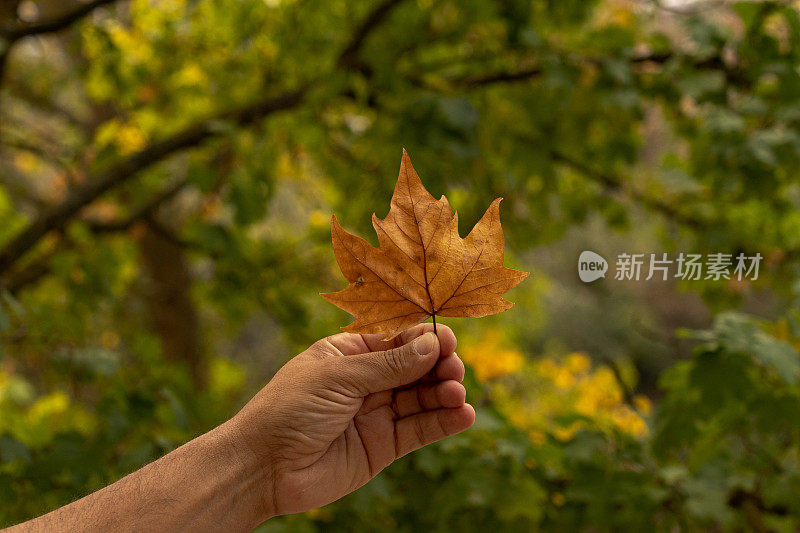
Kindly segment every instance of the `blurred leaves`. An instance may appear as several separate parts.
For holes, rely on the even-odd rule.
[[[479,421],[471,431],[404,458],[353,495],[326,508],[266,523],[265,530],[310,531],[393,530],[794,531],[798,528],[800,406],[796,285],[800,255],[800,69],[800,19],[793,3],[742,1],[673,9],[659,3],[621,0],[384,2],[222,0],[134,0],[96,10],[68,31],[15,42],[3,78],[0,166],[0,247],[49,206],[59,205],[100,168],[126,168],[132,155],[202,120],[214,138],[145,167],[45,235],[0,281],[0,524],[24,520],[107,484],[227,418],[286,358],[347,320],[317,295],[338,285],[327,222],[333,210],[359,234],[367,234],[371,212],[390,197],[401,146],[410,149],[433,196],[447,194],[466,227],[478,220],[488,199],[503,196],[509,265],[536,268],[577,232],[583,245],[602,227],[627,246],[645,246],[636,238],[646,232],[670,251],[763,253],[765,260],[759,280],[742,284],[698,282],[691,287],[717,315],[710,330],[690,339],[675,339],[657,306],[678,293],[649,291],[632,305],[618,289],[597,285],[564,292],[556,276],[531,280],[514,311],[465,329],[454,320]],[[186,263],[202,371],[169,353],[151,322],[155,284],[141,264],[144,229],[157,232]],[[313,87],[291,111],[245,127],[219,114],[310,81]],[[658,355],[659,389],[640,357]],[[170,182],[187,184],[160,204],[152,205]],[[652,341],[642,325],[667,330],[667,342]],[[730,311],[744,303],[771,320]],[[691,314],[680,299],[675,315]]]

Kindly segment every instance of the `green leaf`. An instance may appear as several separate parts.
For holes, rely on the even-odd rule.
[[[10,435],[2,434],[0,437],[0,463],[12,463],[17,461],[26,462],[26,463],[31,461],[31,454],[29,448],[23,443],[11,437]]]
[[[756,361],[764,365],[775,369],[782,379],[787,383],[793,385],[797,383],[800,376],[800,354],[788,343],[773,337],[764,332],[755,320],[745,315],[734,312],[725,312],[716,317],[714,325],[719,345],[730,352],[746,354],[754,357]]]
[[[722,72],[714,71],[702,71],[698,72],[691,72],[680,77],[676,84],[679,90],[683,93],[694,98],[698,98],[707,94],[720,92],[725,86],[725,77]]]

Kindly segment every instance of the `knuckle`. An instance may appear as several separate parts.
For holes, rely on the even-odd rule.
[[[405,352],[403,349],[398,347],[386,351],[384,358],[388,371],[393,375],[403,374],[406,370],[407,365],[406,361]]]
[[[344,362],[338,357],[326,357],[315,362],[314,368],[317,374],[323,376],[337,375],[341,374],[340,370],[342,367]]]
[[[417,417],[412,424],[412,428],[414,432],[416,439],[419,444],[426,444],[427,440],[426,439],[425,429],[422,422],[421,417]]]
[[[442,438],[448,435],[448,433],[445,422],[444,423],[443,416],[444,416],[442,412],[438,412],[435,419],[436,421],[436,428],[439,434],[437,438]]]
[[[319,361],[317,375],[323,382],[339,381],[343,381],[349,384],[359,379],[357,366],[355,369],[345,357],[330,357]]]
[[[347,394],[351,394],[359,392],[363,392],[361,384],[364,382],[364,377],[357,367],[352,366],[348,360],[344,357],[330,357],[320,361],[316,372],[317,380],[322,387],[335,390]]]

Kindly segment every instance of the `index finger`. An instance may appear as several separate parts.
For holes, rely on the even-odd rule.
[[[404,345],[412,341],[418,337],[434,330],[433,323],[421,323],[404,331],[394,338],[388,341],[383,340],[384,335],[378,334],[362,334],[361,336],[370,351],[380,351],[389,349]],[[436,324],[436,330],[440,345],[440,358],[448,357],[453,354],[456,348],[457,340],[455,335],[450,327],[442,324]]]

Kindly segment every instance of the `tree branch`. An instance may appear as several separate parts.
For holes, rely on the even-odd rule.
[[[635,392],[626,382],[623,376],[622,370],[616,360],[610,357],[606,356],[600,358],[601,362],[607,366],[611,371],[623,397],[623,401],[629,406],[635,408],[634,396]]]
[[[99,233],[106,233],[124,231],[128,229],[138,221],[151,217],[156,210],[162,205],[176,196],[189,182],[185,179],[181,179],[173,185],[168,187],[157,195],[151,201],[135,210],[127,217],[121,220],[109,221],[100,221],[92,220],[88,221],[90,229],[94,232]]]
[[[6,272],[24,255],[34,247],[48,232],[61,230],[75,214],[98,197],[133,178],[136,174],[178,151],[196,146],[208,139],[221,134],[218,123],[228,121],[244,126],[252,123],[272,113],[293,108],[302,102],[304,95],[313,84],[309,83],[298,89],[236,109],[191,126],[167,138],[153,143],[142,150],[96,174],[88,176],[85,185],[76,189],[62,202],[44,211],[0,250],[0,275]],[[354,68],[353,60],[358,61],[358,56],[368,35],[385,20],[394,7],[400,4],[403,0],[383,0],[356,29],[348,44],[339,56],[339,65]],[[25,35],[57,30],[67,26],[96,7],[115,0],[95,0],[80,9],[51,22],[28,25]],[[149,217],[150,209],[141,216]],[[0,54],[0,65],[3,58]]]
[[[68,109],[60,106],[46,96],[36,92],[31,88],[23,85],[13,77],[6,82],[6,88],[10,96],[24,104],[33,108],[39,108],[53,115],[60,117],[69,124],[79,128],[84,132],[89,131],[90,125],[85,121],[81,119]]]
[[[6,24],[5,27],[0,28],[0,35],[9,42],[9,46],[19,39],[28,36],[59,31],[66,28],[87,15],[97,8],[114,2],[117,0],[92,0],[92,1],[81,4],[73,10],[47,21],[39,21],[30,23],[18,22],[11,24]]]
[[[425,74],[432,74],[436,72],[429,72],[421,74],[409,73],[405,75],[406,79],[416,86],[424,89],[435,90],[445,87],[469,89],[500,83],[511,83],[525,81],[544,75],[546,70],[539,66],[516,70],[506,70],[477,74],[466,74],[461,76],[443,77],[441,86],[427,82],[424,78]],[[661,65],[672,59],[680,57],[691,61],[691,66],[696,69],[709,70],[720,70],[725,76],[729,83],[736,86],[745,86],[750,82],[741,70],[726,64],[722,57],[718,55],[700,59],[694,59],[689,56],[680,56],[672,52],[656,52],[634,56],[629,59],[632,65],[652,64]],[[607,58],[599,56],[569,56],[575,64],[588,63],[603,69]],[[445,62],[446,66],[451,67],[458,61],[454,59],[451,63]],[[562,60],[568,62],[567,57]]]
[[[287,92],[222,114],[189,127],[165,139],[154,142],[140,151],[96,174],[88,176],[86,185],[76,189],[62,202],[44,211],[21,232],[0,250],[0,274],[6,272],[12,264],[35,246],[48,232],[63,228],[69,220],[85,206],[106,192],[126,182],[138,173],[178,151],[196,146],[208,139],[222,133],[217,126],[219,122],[230,121],[242,126],[247,125],[275,112],[296,107],[302,100],[308,85],[300,89]]]
[[[473,76],[466,76],[459,78],[452,78],[447,82],[449,85],[466,88],[471,88],[498,83],[506,83],[524,81],[540,76],[544,71],[539,67],[533,67],[516,71],[503,71]]]
[[[395,7],[400,4],[403,0],[385,0],[373,9],[373,10],[356,29],[351,38],[349,43],[340,54],[337,63],[341,67],[350,70],[355,70],[360,71],[368,75],[372,70],[361,60],[360,53],[367,38],[388,16]]]
[[[58,154],[51,153],[41,146],[28,142],[23,139],[13,138],[0,141],[0,154],[4,148],[9,150],[26,152],[32,155],[45,164],[54,169],[64,172],[68,177],[74,181],[76,174],[75,169],[71,167],[69,162]]]
[[[39,21],[31,23],[21,22],[16,16],[17,2],[10,2],[7,10],[0,21],[0,82],[4,77],[8,61],[8,56],[15,42],[24,37],[58,31],[66,28],[87,15],[97,8],[117,0],[92,0],[60,16],[47,21]]]
[[[28,264],[23,268],[5,280],[0,281],[0,286],[14,295],[18,294],[20,290],[27,286],[40,280],[51,272],[51,261],[56,254],[63,250],[63,246],[59,245],[49,252]]]
[[[675,206],[658,198],[649,196],[635,189],[624,187],[625,180],[621,177],[595,169],[583,163],[556,150],[550,150],[549,155],[552,160],[567,166],[598,183],[610,190],[628,196],[649,209],[660,212],[675,221],[695,229],[702,229],[708,227],[707,221],[679,211]]]

